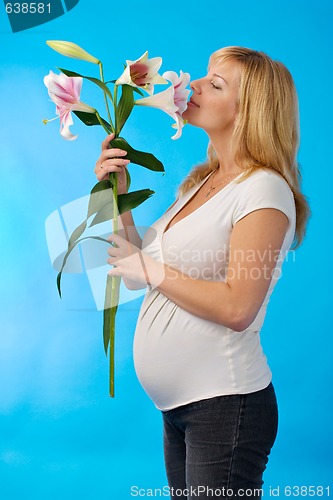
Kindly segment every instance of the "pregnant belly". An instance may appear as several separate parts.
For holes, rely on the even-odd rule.
[[[140,312],[134,339],[134,362],[137,375],[142,386],[158,408],[164,410],[212,395],[217,391],[221,393],[230,382],[230,367],[228,361],[227,329],[223,326],[197,317],[178,307],[164,296],[156,291],[155,295],[146,296]]]

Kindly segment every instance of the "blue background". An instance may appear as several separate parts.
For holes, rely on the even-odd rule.
[[[329,315],[331,307],[330,269],[332,240],[330,231],[332,78],[332,4],[328,1],[220,1],[177,3],[151,4],[128,1],[117,7],[106,1],[92,2],[81,0],[74,10],[48,24],[12,35],[4,9],[0,14],[1,67],[0,74],[1,123],[0,140],[1,175],[0,218],[1,241],[0,278],[1,295],[0,354],[0,498],[5,500],[20,499],[131,499],[130,487],[161,488],[167,484],[163,461],[161,416],[136,380],[132,356],[133,333],[141,299],[121,306],[117,320],[116,359],[116,399],[108,397],[108,361],[104,355],[101,335],[102,315],[96,311],[85,275],[65,275],[63,300],[59,301],[45,239],[44,226],[46,217],[57,208],[88,193],[95,180],[93,170],[104,134],[102,128],[89,129],[76,120],[72,131],[79,134],[78,140],[69,144],[59,136],[58,121],[43,127],[42,118],[52,118],[54,110],[42,81],[44,75],[57,66],[98,76],[96,66],[66,58],[52,51],[44,42],[50,38],[73,41],[104,61],[107,80],[119,77],[124,59],[135,59],[148,49],[151,56],[163,56],[163,70],[189,71],[193,79],[205,75],[209,54],[222,46],[242,45],[264,51],[285,63],[293,75],[299,92],[302,140],[299,157],[303,174],[303,189],[309,198],[313,213],[305,243],[297,252],[295,259],[284,264],[283,275],[274,292],[262,332],[262,342],[272,370],[280,408],[279,434],[265,476],[265,493],[268,498],[270,487],[280,487],[279,497],[285,498],[284,485],[330,486],[332,496],[332,342]],[[200,130],[187,126],[180,141],[170,141],[173,131],[170,118],[157,110],[135,109],[123,133],[134,147],[152,152],[165,163],[165,176],[132,165],[133,189],[152,188],[157,194],[134,211],[137,224],[146,225],[154,221],[172,203],[177,186],[192,166],[205,158],[208,137]],[[99,106],[94,88],[85,83],[81,100]]]

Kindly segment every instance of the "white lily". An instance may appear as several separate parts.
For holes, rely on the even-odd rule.
[[[182,117],[182,114],[187,107],[187,101],[190,90],[186,89],[186,87],[190,81],[190,77],[189,73],[183,73],[181,70],[179,78],[174,71],[168,71],[163,74],[163,77],[170,81],[172,85],[164,91],[146,98],[135,101],[135,105],[142,105],[157,108],[163,110],[173,118],[175,122],[172,126],[178,130],[172,139],[178,139],[182,133],[182,129],[186,122]]]
[[[187,106],[188,97],[191,91],[188,89],[186,89],[190,81],[190,73],[184,73],[180,70],[180,76],[178,77],[177,73],[173,71],[168,71],[163,73],[162,77],[171,82],[174,90],[174,101],[178,108],[178,113],[181,114],[186,110]]]
[[[152,95],[154,91],[154,84],[166,84],[167,82],[162,76],[157,73],[162,63],[162,58],[159,57],[148,59],[148,51],[146,51],[140,58],[134,61],[126,60],[127,65],[122,75],[117,80],[115,85],[122,85],[126,84],[134,87],[138,87],[142,88],[148,92],[148,94]]]
[[[136,105],[147,106],[163,110],[170,115],[178,111],[178,107],[176,105],[174,101],[174,91],[171,85],[169,88],[161,92],[145,98],[140,99],[134,102]]]

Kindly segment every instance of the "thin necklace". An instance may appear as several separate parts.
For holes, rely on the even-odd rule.
[[[233,174],[225,178],[217,184],[214,187],[213,185],[213,181],[212,179],[212,184],[208,191],[207,192],[205,196],[206,197],[208,197],[210,193],[214,190],[220,185],[233,177],[234,177],[239,174],[238,172]],[[217,170],[216,168],[215,173]],[[213,175],[214,177],[214,174]]]

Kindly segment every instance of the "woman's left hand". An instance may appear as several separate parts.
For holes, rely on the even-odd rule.
[[[149,282],[151,285],[153,278],[153,274],[156,274],[156,267],[163,266],[162,264],[157,262],[134,245],[119,235],[114,233],[107,240],[116,245],[117,246],[111,245],[108,250],[109,258],[107,261],[110,265],[115,266],[107,273],[111,276],[121,276],[123,279],[126,286],[130,289],[145,288]]]

